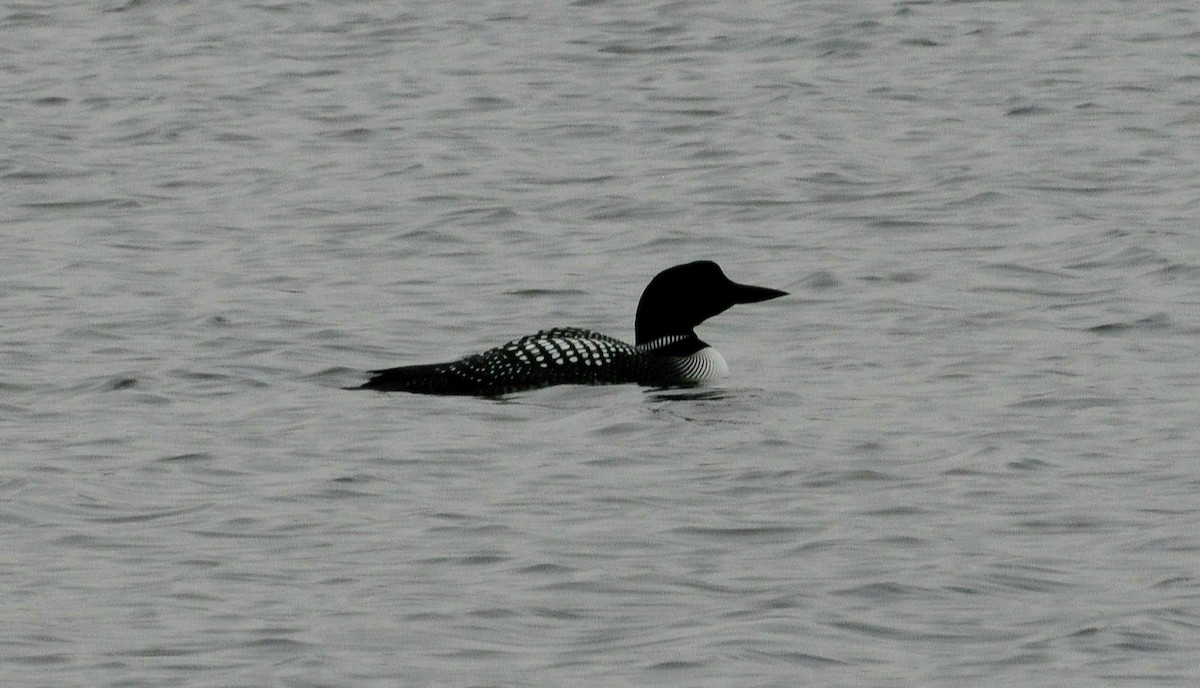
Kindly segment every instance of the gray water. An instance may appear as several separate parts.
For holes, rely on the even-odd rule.
[[[0,314],[0,686],[1192,686],[1200,682],[1200,227],[1200,7],[1193,2],[765,3],[749,2],[215,3],[115,1],[0,4]],[[684,392],[562,386],[496,401],[341,391],[372,368],[450,359],[550,326],[584,326],[629,339],[640,289],[661,268],[699,258],[717,259],[734,280],[790,290],[790,298],[731,309],[698,330],[728,359],[733,375],[715,388]]]

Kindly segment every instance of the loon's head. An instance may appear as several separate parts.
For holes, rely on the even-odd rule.
[[[663,337],[675,335],[694,335],[692,328],[709,318],[723,312],[734,305],[764,301],[786,295],[784,291],[761,287],[738,284],[728,279],[717,264],[711,261],[698,261],[673,267],[663,271],[653,278],[643,293],[638,306],[635,325],[636,343],[641,345]]]

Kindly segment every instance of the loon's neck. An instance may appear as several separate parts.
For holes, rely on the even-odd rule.
[[[636,348],[643,353],[665,356],[689,356],[710,346],[698,338],[696,334],[691,332],[664,335],[643,343],[639,343]]]

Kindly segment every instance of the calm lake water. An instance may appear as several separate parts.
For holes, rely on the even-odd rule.
[[[751,2],[205,3],[113,0],[0,4],[0,309],[0,595],[0,686],[28,686],[1188,686],[1200,684],[1200,12],[1195,2]],[[688,392],[567,386],[491,400],[342,391],[372,368],[447,360],[550,326],[583,326],[629,339],[643,285],[662,268],[700,258],[717,260],[734,280],[789,290],[791,297],[732,309],[698,329],[733,369],[722,385]]]

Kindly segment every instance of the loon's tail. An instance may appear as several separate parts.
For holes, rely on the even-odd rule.
[[[462,393],[457,389],[461,384],[460,379],[449,372],[447,364],[425,364],[370,371],[372,376],[366,383],[351,389],[365,389],[389,392],[397,391],[432,394],[449,394]]]

